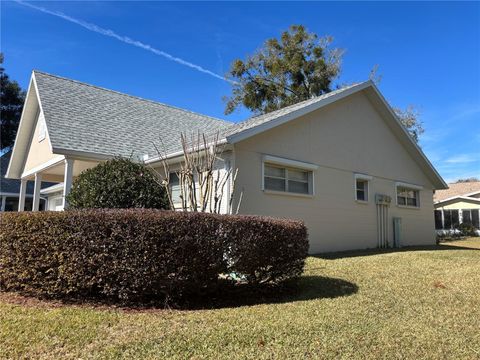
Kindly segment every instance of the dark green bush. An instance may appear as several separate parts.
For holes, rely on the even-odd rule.
[[[476,228],[471,224],[473,223],[465,222],[464,223],[457,225],[455,229],[459,231],[462,236],[477,236]]]
[[[57,298],[95,298],[129,302],[176,298],[208,293],[216,289],[221,274],[234,273],[251,284],[276,283],[301,275],[308,247],[307,232],[302,222],[249,216],[235,216],[138,209],[120,210],[89,209],[60,212],[38,212],[6,213],[0,214],[0,290],[14,290],[33,295]]]
[[[140,163],[136,163],[128,159],[120,158],[116,158],[111,160],[101,163],[95,167],[82,172],[73,182],[71,191],[68,196],[69,207],[73,209],[92,208],[146,208],[165,209],[169,208],[168,199],[164,189],[157,181],[156,175],[152,169]]]

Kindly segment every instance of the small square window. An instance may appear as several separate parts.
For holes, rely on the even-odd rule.
[[[368,200],[368,180],[362,179],[356,179],[356,200],[359,201],[363,201],[367,202]]]

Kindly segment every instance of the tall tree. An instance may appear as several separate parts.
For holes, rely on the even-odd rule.
[[[17,82],[10,80],[8,75],[5,72],[3,65],[4,57],[3,53],[0,53],[0,128],[1,126],[0,135],[0,150],[13,146],[20,119],[21,114],[25,97],[25,91],[23,91]]]
[[[280,39],[272,38],[267,40],[262,47],[252,56],[247,57],[245,61],[238,59],[234,61],[228,75],[233,85],[232,96],[227,99],[225,113],[230,115],[238,106],[242,105],[256,113],[266,113],[331,91],[332,83],[339,73],[343,51],[339,49],[330,49],[332,37],[323,37],[319,38],[316,34],[308,32],[302,25],[292,25],[288,30],[282,33]]]

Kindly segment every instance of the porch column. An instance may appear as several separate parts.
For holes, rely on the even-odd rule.
[[[1,199],[1,210],[2,212],[5,211],[6,200],[6,196],[2,196]]]
[[[25,203],[26,192],[27,184],[27,180],[25,179],[21,179],[20,186],[20,190],[18,204],[18,211],[24,211]]]
[[[68,202],[66,198],[66,197],[69,193],[72,185],[74,160],[72,159],[65,159],[64,179],[63,196],[63,209],[67,209],[68,207]]]
[[[32,211],[39,211],[40,197],[41,183],[42,175],[39,173],[35,173],[35,182],[34,186],[33,203]]]

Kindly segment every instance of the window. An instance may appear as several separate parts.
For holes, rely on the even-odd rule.
[[[179,179],[178,174],[173,172],[169,174],[169,183],[171,194],[172,202],[175,204],[180,203],[182,202],[181,197],[181,188]]]
[[[419,207],[419,191],[415,189],[405,187],[401,186],[397,186],[397,204],[402,206]]]
[[[356,200],[360,201],[364,201],[367,202],[368,200],[368,180],[362,179],[356,179]]]
[[[459,211],[457,210],[443,210],[444,220],[444,229],[453,229],[459,226]]]
[[[38,125],[39,129],[38,136],[38,140],[39,142],[45,139],[46,135],[46,129],[44,120],[42,118],[38,117]]]
[[[312,177],[312,171],[300,169],[285,167],[278,165],[268,164],[264,164],[264,189],[273,191],[286,192],[300,194],[313,194]]]

